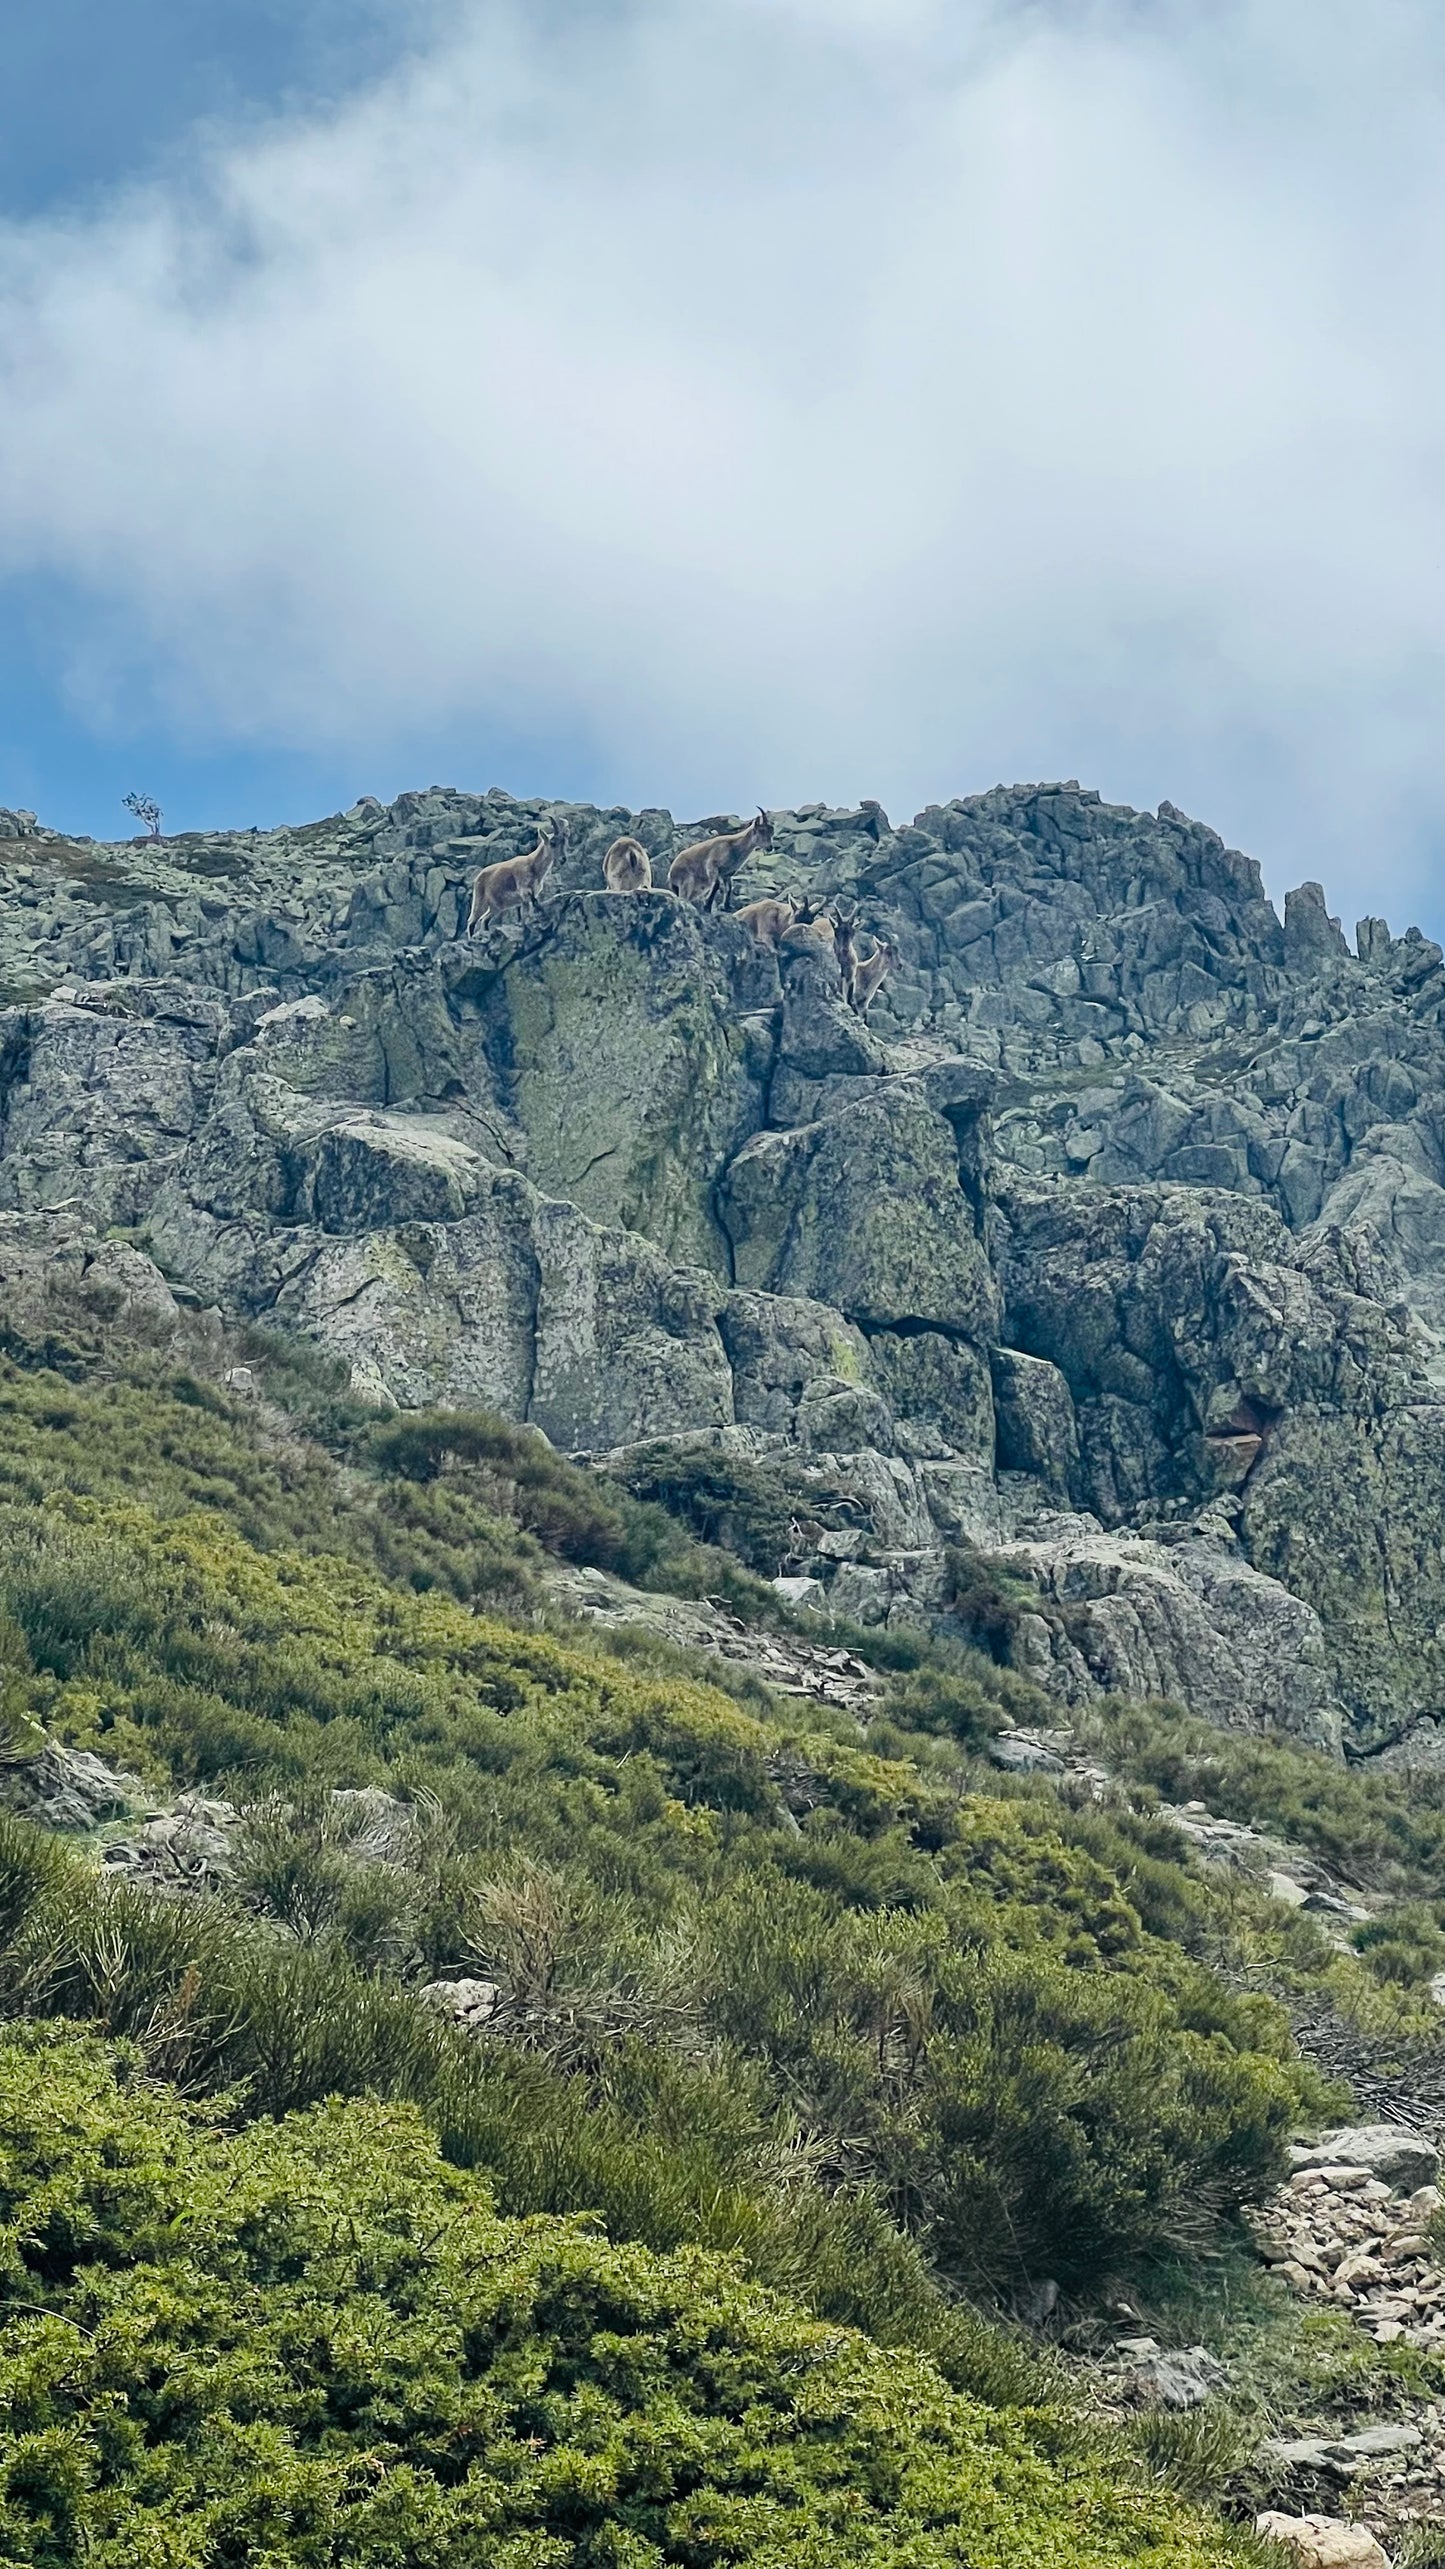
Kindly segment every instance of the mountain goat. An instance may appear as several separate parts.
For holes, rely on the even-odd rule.
[[[608,889],[615,894],[633,894],[648,891],[652,886],[651,862],[645,847],[634,837],[623,835],[609,845],[602,858],[602,869]]]
[[[668,888],[680,898],[709,911],[719,904],[728,907],[732,880],[748,857],[758,848],[772,845],[773,826],[769,816],[760,806],[757,816],[735,832],[720,834],[684,848],[670,861],[667,878]]]
[[[854,977],[859,960],[855,934],[857,917],[856,905],[845,910],[841,904],[835,903],[833,909],[833,943],[845,993],[851,999]]]
[[[888,939],[880,938],[869,955],[856,962],[851,973],[848,993],[852,1006],[859,1015],[864,1016],[883,981],[899,960],[898,949]]]
[[[793,924],[797,912],[792,900],[764,898],[747,905],[737,914],[739,921],[759,942],[776,950],[783,935]]]
[[[467,926],[467,936],[512,909],[537,904],[543,883],[560,853],[565,836],[563,825],[554,814],[538,820],[536,846],[522,854],[481,869],[475,880]]]

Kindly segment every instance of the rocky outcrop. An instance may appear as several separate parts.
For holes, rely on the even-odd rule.
[[[755,942],[729,920],[711,928],[698,913],[662,892],[627,898],[592,892],[560,906],[554,923],[505,967],[479,965],[451,987],[475,996],[481,1038],[496,1093],[526,1138],[527,1170],[546,1193],[567,1199],[595,1220],[645,1234],[671,1259],[729,1272],[712,1198],[715,1175],[763,1123],[772,1046],[748,1014],[777,998],[776,968]]]
[[[903,1077],[875,1097],[788,1132],[761,1132],[733,1159],[722,1180],[721,1211],[739,1284],[830,1301],[867,1331],[913,1330],[924,1326],[982,1344],[995,1332],[998,1298],[990,1262],[960,1172],[958,1144],[950,1123],[929,1101],[921,1085]]]
[[[1098,1691],[1173,1699],[1223,1727],[1265,1725],[1308,1744],[1338,1750],[1342,1741],[1342,1715],[1332,1691],[1330,1665],[1321,1621],[1310,1606],[1249,1566],[1233,1543],[1216,1534],[1165,1545],[1124,1535],[1113,1537],[1081,1520],[1064,1520],[1004,1556],[1034,1581],[1044,1610],[1024,1617],[1019,1657],[1032,1675],[1066,1701],[1085,1701]]]
[[[1429,940],[1363,921],[1352,953],[1317,886],[1303,885],[1276,918],[1252,863],[1170,805],[1134,814],[1067,783],[969,796],[894,825],[876,804],[780,813],[746,888],[842,894],[900,956],[866,1025],[849,1010],[827,935],[803,925],[766,950],[734,918],[600,888],[601,849],[627,828],[664,864],[698,823],[434,788],[297,829],[93,846],[10,815],[0,942],[0,1290],[33,1301],[49,1243],[66,1289],[146,1300],[159,1330],[180,1298],[305,1330],[347,1358],[359,1396],[381,1403],[485,1402],[594,1454],[669,1435],[788,1465],[847,1494],[847,1510],[783,1574],[865,1619],[952,1621],[982,1562],[1015,1583],[1014,1653],[1067,1705],[1111,1687],[1176,1695],[1197,1711],[1359,1749],[1426,1739],[1445,1686],[1445,1560],[1440,1545],[1445,1379],[1445,964]],[[564,842],[541,912],[468,941],[461,932],[472,873],[527,846],[546,813]]]

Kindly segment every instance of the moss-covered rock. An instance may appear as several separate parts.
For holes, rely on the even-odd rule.
[[[930,1105],[919,1083],[902,1078],[827,1120],[784,1133],[759,1133],[727,1170],[720,1201],[739,1284],[831,1302],[867,1330],[923,1323],[975,1340],[986,1340],[996,1325],[998,1295],[976,1214],[962,1183],[957,1140],[947,1119]]]
[[[727,1253],[710,1202],[715,1176],[763,1119],[766,1052],[760,1059],[739,1010],[767,991],[771,968],[731,920],[710,921],[662,892],[643,896],[578,895],[560,907],[545,936],[528,941],[487,981],[482,1006],[486,1048],[499,1092],[526,1137],[529,1172],[542,1190],[566,1198],[595,1220],[642,1232],[672,1258],[727,1272]]]

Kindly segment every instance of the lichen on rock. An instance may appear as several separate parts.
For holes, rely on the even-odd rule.
[[[173,1294],[308,1333],[342,1356],[367,1403],[490,1405],[578,1451],[695,1435],[847,1474],[857,1521],[788,1571],[869,1616],[946,1621],[951,1547],[1010,1562],[1033,1594],[1009,1647],[1065,1703],[1115,1685],[1162,1688],[1208,1716],[1371,1750],[1430,1736],[1445,1679],[1445,1566],[1437,1522],[1444,1455],[1445,963],[1429,939],[1363,921],[1352,953],[1314,885],[1272,910],[1254,864],[1172,806],[1135,814],[1071,784],[992,789],[891,825],[876,804],[777,814],[747,890],[846,901],[861,945],[885,935],[898,956],[866,1023],[850,1006],[826,927],[807,917],[772,951],[729,914],[602,888],[601,851],[622,830],[641,836],[659,882],[688,829],[671,817],[433,788],[296,829],[97,848],[11,815],[12,882],[0,889],[0,981],[25,994],[0,1025],[0,1197],[17,1293],[50,1242],[69,1287],[151,1297],[157,1330]],[[477,866],[523,851],[548,813],[565,821],[564,851],[537,913],[469,941],[461,931]]]

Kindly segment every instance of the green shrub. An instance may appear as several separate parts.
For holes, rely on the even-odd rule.
[[[559,1456],[539,1432],[486,1412],[434,1410],[404,1413],[371,1428],[362,1449],[382,1472],[423,1484],[434,1483],[445,1470],[468,1471],[487,1485],[494,1504],[563,1558],[615,1569],[627,1546],[624,1518],[590,1473]]]
[[[1270,1830],[1314,1853],[1346,1880],[1368,1888],[1438,1897],[1445,1859],[1445,1773],[1364,1769],[1270,1737],[1220,1729],[1164,1703],[1139,1704],[1120,1699],[1072,1716],[1103,1753],[1113,1772],[1178,1804],[1199,1798],[1212,1812]]]
[[[750,1463],[722,1453],[659,1442],[630,1454],[622,1473],[623,1485],[634,1498],[657,1505],[685,1526],[698,1542],[733,1552],[753,1570],[770,1579],[783,1571],[796,1547],[794,1527],[802,1505],[797,1478],[776,1465]]]
[[[903,1729],[945,1735],[971,1748],[980,1746],[1004,1726],[1005,1708],[991,1686],[971,1670],[929,1665],[895,1677],[884,1695],[883,1716]]]
[[[969,1545],[950,1548],[946,1555],[947,1605],[965,1640],[1003,1667],[1011,1663],[1021,1615],[1038,1611],[1038,1594],[1030,1582],[1003,1569]]]
[[[661,2260],[572,2221],[499,2219],[480,2183],[443,2163],[417,2114],[371,2102],[339,2103],[228,2135],[136,2077],[135,2062],[59,2033],[11,2037],[0,2050],[4,2267],[0,2292],[0,2549],[17,2563],[142,2561],[307,2569],[460,2569],[476,2561],[815,2564],[840,2554],[864,2569],[1123,2569],[1218,2569],[1256,2557],[1251,2541],[1194,2516],[1115,2457],[1107,2466],[1039,2420],[984,2411],[952,2391],[927,2363],[809,2319],[692,2248]]]
[[[1386,1916],[1358,1925],[1352,1931],[1351,1940],[1373,1977],[1383,1984],[1414,1988],[1445,1969],[1445,1938],[1434,1910],[1421,1900],[1397,1902]]]

